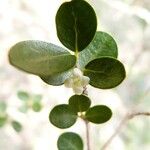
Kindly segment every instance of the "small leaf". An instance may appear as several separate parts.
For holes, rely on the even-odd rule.
[[[6,110],[7,106],[5,102],[4,101],[0,101],[0,113],[4,113]]]
[[[69,105],[63,104],[62,105],[58,105],[54,107],[50,113],[49,118],[50,122],[55,126],[59,128],[62,128],[63,129],[71,127],[76,121],[77,117],[77,114],[71,109],[70,109]]]
[[[5,114],[0,114],[0,128],[4,126],[6,124],[7,120],[7,115]]]
[[[22,130],[22,126],[19,122],[15,121],[13,121],[11,122],[12,126],[16,132],[20,132]]]
[[[87,110],[88,110],[89,106],[90,108],[91,103],[90,99],[86,96],[84,95],[73,95],[69,100],[69,104],[72,110],[74,110],[76,112],[83,112]]]
[[[109,57],[101,57],[101,58],[93,60],[94,61],[89,62],[86,66],[84,71],[84,75],[88,76],[90,79],[90,85],[91,85],[97,88],[104,89],[108,89],[116,87],[118,85],[124,80],[125,76],[125,69],[122,63],[116,59]]]
[[[76,57],[73,55],[72,55],[66,50],[53,44],[41,41],[36,41],[28,40],[30,41],[26,41],[20,42],[15,45],[10,49],[9,56],[9,60],[12,65],[26,72],[41,76],[46,76],[63,72],[68,70],[75,66],[76,62]]]
[[[85,115],[85,117],[88,121],[98,124],[104,123],[108,121],[111,117],[112,116],[112,112],[111,112],[110,108],[106,107],[108,106],[102,105],[98,105],[93,107],[89,109],[88,109]]]
[[[27,92],[23,91],[18,91],[17,95],[20,100],[26,101],[30,99],[30,96]]]
[[[58,150],[83,150],[83,142],[81,138],[78,134],[71,132],[68,132],[64,133],[61,135],[60,136],[58,139],[57,144]]]
[[[79,56],[78,63],[80,68],[84,68],[89,62],[93,60],[104,56],[108,56],[112,57],[117,58],[118,52],[117,44],[116,43],[114,39],[108,34],[107,33],[98,31],[99,32],[96,32],[95,36],[91,43],[81,52],[80,51]]]
[[[33,111],[37,112],[41,111],[42,107],[41,103],[39,102],[33,102],[32,107]]]
[[[92,40],[95,34],[97,26],[97,22],[96,15],[93,9],[86,1],[82,0],[74,0],[72,1],[63,3],[60,7],[58,11],[56,16],[56,20],[57,34],[59,39],[62,43],[65,46],[69,49],[73,51],[82,51]]]
[[[42,99],[42,95],[40,94],[35,94],[37,95],[33,95],[33,101],[36,102],[40,102]]]
[[[64,81],[71,75],[71,71],[70,70],[65,72],[64,72],[49,76],[44,76],[40,78],[46,83],[51,85],[58,86],[64,84]]]

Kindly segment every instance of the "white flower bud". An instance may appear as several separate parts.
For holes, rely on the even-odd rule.
[[[72,84],[72,80],[73,79],[69,78],[65,80],[64,84],[67,88],[71,88],[73,83]]]
[[[81,83],[83,87],[89,84],[90,78],[86,76],[82,76],[82,80]]]
[[[82,73],[80,69],[76,68],[73,70],[73,76],[76,77],[81,77],[82,75]]]
[[[72,73],[72,74],[69,78],[65,80],[64,85],[69,88],[72,88],[74,92],[74,93],[79,95],[83,93],[84,87],[89,84],[90,78],[86,76],[84,76],[82,72],[77,68],[75,68]]]

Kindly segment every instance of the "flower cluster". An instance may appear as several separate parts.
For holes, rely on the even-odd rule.
[[[83,75],[83,74],[80,69],[76,68],[75,68],[72,73],[72,74],[69,78],[65,80],[64,85],[69,88],[72,88],[74,92],[74,93],[79,95],[83,93],[84,87],[88,85],[90,80],[89,77]]]

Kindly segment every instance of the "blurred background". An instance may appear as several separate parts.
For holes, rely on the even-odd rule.
[[[62,130],[55,127],[49,123],[48,116],[50,111],[55,105],[67,102],[72,93],[71,89],[67,89],[63,86],[56,87],[47,85],[38,77],[20,71],[11,66],[8,61],[8,52],[10,47],[19,41],[28,40],[40,40],[50,42],[62,46],[58,40],[56,35],[55,22],[55,15],[58,8],[65,0],[0,0],[0,150],[58,150],[56,145],[58,136],[65,131],[73,131],[80,134],[84,140],[85,138],[85,124],[80,120],[73,126],[66,130]],[[110,107],[113,112],[113,116],[111,120],[105,124],[99,125],[90,124],[90,133],[92,150],[100,150],[103,145],[114,132],[126,113],[128,112],[141,111],[139,112],[150,111],[150,0],[87,0],[95,9],[98,19],[98,30],[104,31],[112,35],[116,41],[119,49],[119,60],[123,62],[127,72],[127,76],[123,83],[114,89],[108,90],[102,90],[94,88],[90,86],[88,88],[89,96],[92,100],[92,105],[99,104],[104,104]],[[137,116],[126,123],[112,142],[107,148],[107,150],[150,150],[150,118],[143,116]]]

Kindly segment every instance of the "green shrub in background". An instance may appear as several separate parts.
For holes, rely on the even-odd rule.
[[[20,100],[22,100],[23,103],[22,104],[19,108],[19,111],[24,112],[22,113],[26,113],[29,109],[31,109],[36,112],[40,112],[42,108],[42,102],[41,104],[42,96],[43,95],[37,94],[31,94],[25,91],[18,91],[17,95]]]
[[[28,113],[26,112],[30,109],[34,111],[35,112],[40,112],[42,109],[42,104],[41,99],[42,101],[42,95],[38,94],[32,94],[25,91],[18,91],[17,95],[18,99],[20,99],[22,101],[22,105],[21,105],[18,110],[18,108],[16,109],[23,113]],[[23,127],[21,123],[15,119],[10,116],[7,112],[8,105],[7,104],[5,101],[0,101],[0,128],[4,127],[6,125],[11,125],[13,129],[17,132],[18,132],[22,131]]]
[[[1,101],[0,104],[0,128],[5,126],[6,124],[10,124],[12,127],[16,132],[20,132],[22,130],[22,126],[21,123],[11,118],[7,113],[7,104],[3,101]]]

